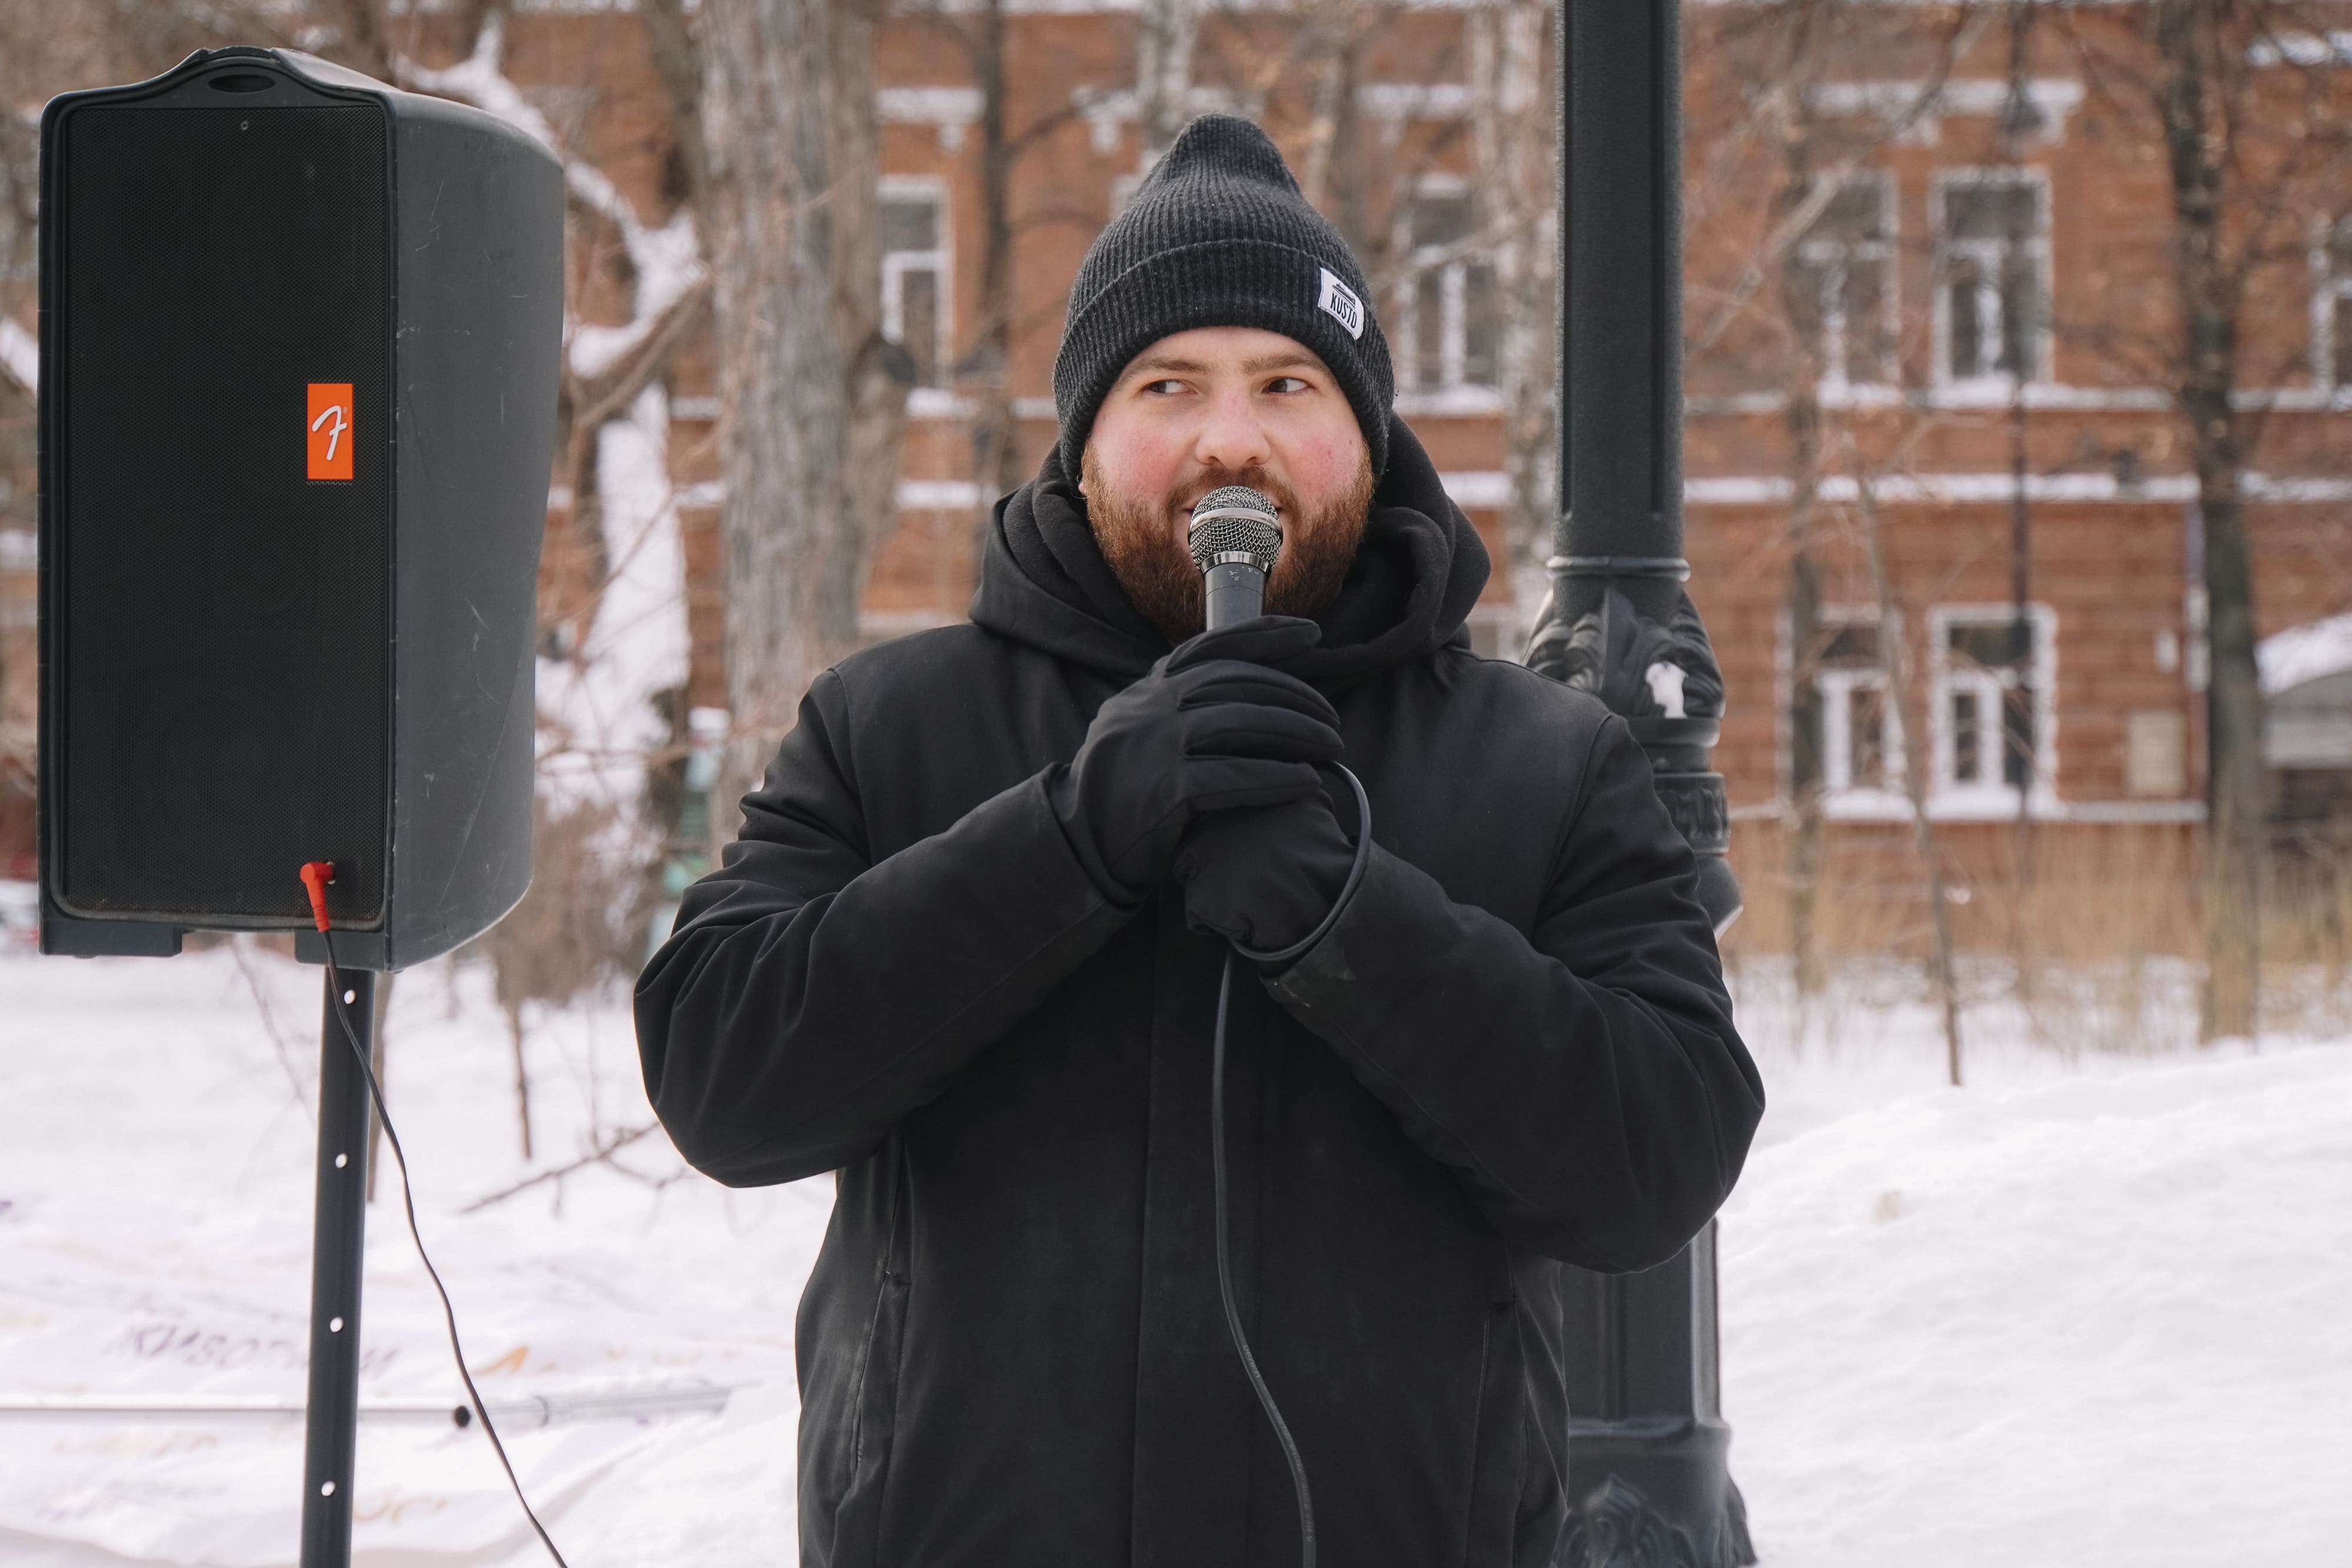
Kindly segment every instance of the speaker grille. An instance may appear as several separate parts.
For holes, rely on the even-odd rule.
[[[378,107],[86,108],[61,126],[51,515],[51,635],[58,892],[79,913],[170,915],[229,925],[306,923],[308,907],[296,872],[306,860],[335,861],[337,920],[363,926],[381,919],[388,833],[392,422],[386,120]],[[309,409],[312,383],[349,384],[350,480],[314,479]]]

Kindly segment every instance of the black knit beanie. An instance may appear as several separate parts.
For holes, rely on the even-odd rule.
[[[1061,460],[1073,479],[1100,403],[1136,355],[1161,338],[1200,327],[1247,327],[1276,331],[1304,344],[1322,359],[1350,402],[1368,445],[1376,479],[1385,469],[1394,373],[1364,276],[1339,232],[1307,202],[1271,139],[1249,120],[1214,113],[1192,120],[1139,184],[1128,207],[1098,235],[1076,274],[1055,374]]]

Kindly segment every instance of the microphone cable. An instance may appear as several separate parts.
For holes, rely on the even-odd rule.
[[[1370,842],[1370,812],[1366,790],[1353,770],[1332,763],[1352,789],[1358,810],[1359,835],[1349,873],[1328,914],[1305,938],[1280,949],[1262,952],[1232,941],[1223,957],[1213,1039],[1211,1124],[1215,1237],[1219,1285],[1225,1322],[1243,1367],[1283,1451],[1294,1485],[1300,1532],[1302,1568],[1315,1568],[1316,1533],[1308,1480],[1297,1447],[1255,1360],[1241,1319],[1232,1281],[1225,1116],[1225,1071],[1228,1012],[1237,956],[1261,965],[1284,963],[1301,956],[1322,940],[1350,904],[1367,867]]]
[[[341,999],[347,997],[333,954],[332,934],[325,905],[324,886],[333,881],[331,862],[309,862],[302,867],[301,878],[310,894],[314,921],[326,949],[326,974],[340,1004],[331,1009],[366,1082],[370,1098],[393,1153],[399,1172],[407,1227],[419,1258],[440,1300],[453,1357],[467,1394],[527,1519],[559,1568],[570,1567],[530,1503],[465,1362],[451,1298],[422,1240],[405,1156],[368,1053],[352,1029]]]

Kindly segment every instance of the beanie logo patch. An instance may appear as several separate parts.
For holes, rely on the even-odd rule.
[[[1320,272],[1320,292],[1318,302],[1318,308],[1337,320],[1347,331],[1351,340],[1360,340],[1364,323],[1364,311],[1361,300],[1354,291],[1328,267],[1321,267]]]

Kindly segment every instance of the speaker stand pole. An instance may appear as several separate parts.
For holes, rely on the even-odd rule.
[[[341,993],[331,977],[326,982],[321,1039],[303,1499],[299,1568],[349,1568],[360,1362],[360,1331],[371,1104],[365,1078],[335,1012],[340,1007],[362,1051],[373,1051],[376,975],[372,971],[340,969]]]

